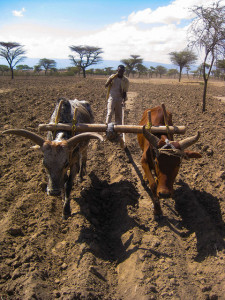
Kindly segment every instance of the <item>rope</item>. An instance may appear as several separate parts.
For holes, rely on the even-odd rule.
[[[176,149],[175,146],[170,143],[168,139],[166,139],[165,142],[166,144],[162,147],[161,148],[161,149],[165,149],[166,147],[170,147],[172,149]]]
[[[74,111],[74,113],[72,123],[72,136],[75,135],[76,129],[76,122],[77,124],[76,118],[77,106]]]

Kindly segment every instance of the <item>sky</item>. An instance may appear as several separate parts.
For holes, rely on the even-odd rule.
[[[187,45],[187,31],[193,19],[193,15],[190,8],[199,5],[210,6],[215,0],[119,0],[110,1],[104,0],[41,0],[37,1],[33,0],[0,0],[0,9],[1,13],[0,24],[0,41],[9,42],[17,42],[23,45],[28,58],[68,59],[69,54],[75,54],[70,50],[69,46],[88,45],[102,48],[103,53],[101,57],[105,60],[119,60],[128,58],[132,55],[140,55],[143,60],[162,63],[166,64],[170,63],[169,53],[173,51],[179,51],[184,50]],[[225,5],[225,0],[220,2]]]

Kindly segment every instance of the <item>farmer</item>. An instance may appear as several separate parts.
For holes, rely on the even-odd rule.
[[[124,76],[125,69],[124,65],[119,65],[117,71],[117,73],[110,76],[107,81],[104,87],[108,87],[107,100],[108,100],[107,107],[107,111],[106,124],[111,123],[111,121],[113,113],[115,113],[115,123],[118,125],[122,124],[122,107],[124,106],[125,102],[127,99],[127,94],[129,86],[129,82],[128,78]]]

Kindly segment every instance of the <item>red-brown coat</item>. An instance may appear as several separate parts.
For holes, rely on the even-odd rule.
[[[173,136],[162,135],[158,136],[152,134],[145,128],[143,134],[138,134],[138,142],[143,152],[141,162],[145,177],[148,181],[153,194],[154,214],[156,216],[162,215],[159,199],[171,197],[173,193],[173,185],[179,170],[182,158],[200,158],[201,156],[199,153],[190,151],[184,151],[184,149],[195,143],[199,137],[199,132],[196,136],[188,138],[182,141],[173,141]],[[163,110],[161,106],[158,106],[154,108],[145,110],[139,125],[148,125],[148,111],[151,111],[151,120],[152,126],[161,126],[165,125]],[[172,114],[167,111],[167,119],[168,125],[172,126]]]

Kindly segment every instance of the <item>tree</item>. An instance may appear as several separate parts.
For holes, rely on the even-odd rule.
[[[171,77],[173,76],[173,78],[176,78],[176,75],[180,73],[176,70],[178,69],[169,69],[167,73],[168,76]]]
[[[194,6],[191,11],[196,15],[193,21],[190,29],[189,34],[190,45],[191,45],[201,50],[204,50],[203,69],[204,88],[203,95],[203,100],[202,111],[204,112],[206,108],[206,102],[207,86],[211,71],[215,61],[217,59],[222,55],[224,55],[225,49],[225,6],[220,5],[220,0],[207,7],[201,6]],[[206,66],[207,62],[210,66],[207,73]]]
[[[112,75],[113,73],[113,68],[111,67],[107,67],[106,66],[105,71],[107,75]]]
[[[75,66],[76,67],[68,67],[67,70],[67,74],[70,75],[74,75],[78,74],[79,78],[80,77],[80,73],[81,69],[80,68]]]
[[[19,44],[20,43],[12,42],[0,42],[0,57],[4,57],[7,61],[9,65],[9,67],[11,71],[11,77],[13,80],[14,76],[14,67],[21,61],[26,57],[22,55],[26,53],[26,51],[22,48],[25,47]]]
[[[216,65],[217,67],[217,71],[219,72],[219,76],[225,80],[225,59],[221,59],[223,60],[218,60]]]
[[[48,59],[46,58],[42,58],[44,59],[40,59],[39,62],[38,66],[41,68],[42,66],[45,70],[45,76],[47,73],[47,71],[52,69],[53,70],[55,69],[56,65],[56,64],[55,60]]]
[[[34,72],[39,74],[41,71],[41,66],[39,65],[35,65],[34,68]]]
[[[10,70],[8,66],[4,65],[0,65],[0,71],[3,76],[4,74],[4,73],[9,71]]]
[[[150,65],[149,72],[149,76],[151,79],[154,73],[155,75],[155,69],[156,71],[155,67],[151,66]]]
[[[100,55],[103,53],[102,49],[98,47],[88,46],[69,46],[70,50],[76,53],[75,55],[69,55],[69,57],[73,64],[81,69],[82,69],[84,79],[86,76],[86,68],[92,65],[96,64],[101,61],[102,61],[102,59]]]
[[[27,66],[29,65],[20,65],[16,66],[17,71],[18,70],[22,70],[27,71],[27,70],[31,70],[34,68]]]
[[[171,62],[176,65],[179,66],[179,83],[181,80],[182,72],[183,68],[188,66],[196,61],[197,61],[197,56],[191,51],[187,49],[184,50],[179,52],[173,52],[169,53]]]
[[[186,66],[186,71],[188,79],[189,79],[189,73],[191,69],[189,65]]]
[[[127,76],[129,77],[130,73],[134,73],[135,70],[138,64],[142,64],[143,60],[139,55],[129,55],[132,57],[127,59],[122,59],[121,62],[125,65],[126,69]]]
[[[134,72],[138,64],[142,64],[143,60],[139,55],[129,55],[131,56],[130,58],[121,60],[122,63],[125,64],[127,73],[128,78],[131,75],[129,74],[134,74]]]
[[[147,66],[146,68],[143,64],[140,63],[136,65],[136,70],[138,74],[139,79],[141,75],[146,75],[148,72]]]
[[[161,66],[157,66],[155,72],[160,75],[160,79],[162,76],[163,75],[167,73],[167,69],[165,67]]]

